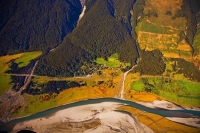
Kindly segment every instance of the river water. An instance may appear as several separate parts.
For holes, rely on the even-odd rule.
[[[45,117],[53,114],[60,110],[62,110],[68,108],[73,107],[90,104],[94,104],[104,102],[116,102],[125,104],[138,109],[141,110],[151,113],[159,115],[165,117],[173,117],[190,118],[196,116],[200,117],[200,111],[188,110],[172,110],[156,109],[149,108],[131,101],[124,100],[112,98],[101,98],[97,99],[91,99],[68,104],[56,107],[45,111],[41,112],[25,117],[16,119],[6,123],[0,125],[0,131],[11,131],[14,126],[18,123],[34,119],[42,117]]]

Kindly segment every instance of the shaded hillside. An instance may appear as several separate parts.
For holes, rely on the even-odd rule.
[[[1,18],[0,23],[0,55],[22,52],[22,51],[39,50],[43,50],[47,48],[52,48],[61,43],[63,39],[68,33],[72,31],[75,26],[82,8],[79,0],[36,0],[38,1],[32,0],[0,0],[0,14]]]
[[[79,75],[81,70],[81,66],[85,63],[91,67],[91,63],[98,57],[102,57],[106,58],[114,53],[118,53],[120,61],[129,62],[134,64],[136,60],[137,56],[137,50],[136,52],[135,42],[132,38],[130,34],[131,27],[130,26],[130,12],[132,5],[134,2],[130,0],[121,1],[113,0],[89,0],[85,2],[86,6],[86,11],[83,17],[80,21],[78,25],[65,39],[59,46],[57,49],[41,59],[38,67],[36,70],[37,74],[47,75],[51,75],[74,76],[75,73]]]

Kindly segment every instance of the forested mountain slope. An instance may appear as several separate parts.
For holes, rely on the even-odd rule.
[[[41,50],[45,50],[48,48],[52,48],[61,43],[63,39],[68,33],[72,31],[75,26],[82,8],[79,0],[36,0],[38,1],[32,0],[0,0],[0,17],[1,15],[0,24],[0,55],[4,55],[8,54],[17,53],[25,51]]]
[[[84,63],[91,64],[95,58],[100,57],[106,58],[112,54],[118,53],[120,61],[128,62],[134,64],[136,60],[137,56],[137,51],[134,40],[131,35],[131,31],[130,18],[131,16],[130,11],[135,1],[130,0],[126,0],[122,1],[118,0],[89,0],[85,2],[86,10],[85,14],[75,29],[65,39],[59,46],[59,47],[49,54],[41,59],[37,68],[36,71],[37,74],[48,75],[46,74],[55,75],[62,75],[73,76],[74,71],[79,75],[78,71]]]

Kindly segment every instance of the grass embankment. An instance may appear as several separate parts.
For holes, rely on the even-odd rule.
[[[133,108],[129,106],[122,106],[117,109],[129,112],[134,116],[136,116],[140,122],[152,129],[155,132],[175,133],[179,132],[192,133],[196,133],[200,132],[200,129],[191,127],[176,123],[165,118],[161,116],[154,114],[142,111],[135,108]]]
[[[18,66],[21,67],[28,65],[32,59],[34,59],[41,55],[42,53],[38,51],[34,52],[29,52],[16,54],[12,55],[8,55],[0,57],[0,86],[1,84],[0,89],[0,95],[4,92],[11,87],[12,87],[11,78],[9,75],[4,75],[5,72],[10,69],[11,62],[13,59],[15,63],[18,63]]]

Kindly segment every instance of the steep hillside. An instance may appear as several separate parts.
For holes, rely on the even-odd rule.
[[[0,14],[1,18],[0,23],[0,55],[22,52],[23,51],[44,50],[48,48],[52,48],[61,43],[64,37],[70,32],[71,32],[76,25],[79,15],[81,12],[81,4],[79,0],[41,0],[37,1],[33,0],[0,0]]]
[[[74,73],[81,74],[80,70],[84,63],[91,68],[91,63],[98,57],[108,58],[111,54],[118,53],[120,60],[125,62],[134,64],[136,60],[137,56],[137,51],[135,45],[135,41],[132,39],[130,31],[131,30],[130,23],[130,11],[135,1],[129,0],[122,1],[114,0],[101,0],[103,1],[96,0],[89,0],[85,2],[86,9],[85,14],[79,22],[78,26],[66,37],[64,41],[60,44],[58,48],[42,59],[41,60],[37,69],[36,70],[37,74],[47,75],[51,75],[74,76]]]
[[[138,16],[137,17],[137,26],[133,32],[136,32],[137,38],[138,44],[139,42],[139,47],[143,50],[150,51],[158,49],[164,54],[164,57],[177,58],[183,58],[187,60],[192,60],[193,50],[192,44],[194,35],[196,31],[196,26],[195,28],[196,22],[195,15],[198,8],[198,4],[194,4],[195,2],[198,3],[197,1],[190,2],[185,0],[169,1],[171,2],[159,0],[147,0],[142,2],[141,3],[143,8],[137,9]],[[133,8],[134,13],[137,12]],[[133,24],[136,22],[132,22]]]

